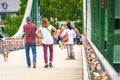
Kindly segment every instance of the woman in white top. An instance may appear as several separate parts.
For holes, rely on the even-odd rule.
[[[67,31],[68,35],[68,41],[66,43],[65,41],[67,53],[68,57],[67,56],[66,60],[75,59],[75,56],[73,46],[74,42],[73,39],[76,35],[72,26],[71,25],[70,21],[67,21],[67,25],[66,23],[67,27],[67,29],[65,29],[62,35],[63,37],[66,33]]]
[[[39,37],[41,37],[39,34],[40,31],[42,35],[42,43],[44,54],[44,60],[45,64],[44,68],[48,68],[49,66],[52,67],[53,67],[52,63],[53,59],[53,42],[54,44],[53,38],[51,34],[52,29],[54,31],[54,35],[57,31],[57,29],[51,25],[49,23],[47,19],[48,18],[43,18],[42,21],[42,26],[41,24],[40,28],[37,29],[36,33],[37,37],[41,38]],[[48,63],[48,54],[47,50],[48,46],[49,48],[50,53],[49,64]],[[38,39],[37,41],[39,41]]]

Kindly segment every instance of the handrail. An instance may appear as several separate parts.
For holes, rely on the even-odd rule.
[[[95,54],[102,65],[107,73],[109,78],[111,79],[109,80],[119,80],[118,74],[117,73],[114,69],[104,57],[100,52],[95,46],[88,38],[87,40],[91,46],[95,53]]]
[[[32,6],[32,4],[33,0],[28,0],[26,10],[21,24],[19,29],[16,34],[11,37],[14,38],[21,38],[22,37],[24,33],[23,32],[23,25],[25,24],[26,20],[26,16],[29,16],[31,12]]]
[[[87,59],[85,53],[85,51],[83,45],[82,46],[82,57],[83,61],[82,59],[83,63],[83,80],[91,80],[90,77],[90,72],[88,68]]]

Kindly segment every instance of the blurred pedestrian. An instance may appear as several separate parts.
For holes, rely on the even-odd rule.
[[[31,47],[32,50],[32,57],[33,55],[32,59],[33,58],[32,62],[33,64],[33,68],[36,68],[36,34],[35,33],[37,29],[36,25],[32,23],[32,20],[30,16],[27,16],[26,19],[26,23],[23,27],[23,31],[25,35],[25,48],[26,56],[27,66],[30,67],[31,67],[31,61],[30,56],[30,52],[29,51]]]
[[[65,48],[64,43],[62,41],[62,34],[65,28],[66,27],[62,26],[58,29],[57,34],[58,32],[58,40],[59,48],[60,46],[63,50]]]
[[[78,30],[76,33],[76,41],[78,42],[76,42],[79,46],[81,43],[81,35]]]
[[[54,43],[54,44],[58,44],[58,34],[57,33],[53,35]]]
[[[64,30],[64,27],[63,26],[59,26],[59,29],[57,30],[58,36],[58,44],[60,48],[62,46],[61,35]]]
[[[70,21],[68,20],[66,24],[66,28],[67,27],[64,31],[62,35],[63,37],[66,33],[67,31],[68,35],[68,41],[67,42],[63,42],[66,44],[67,56],[66,60],[75,59],[75,56],[73,47],[74,43],[73,39],[76,35]]]
[[[37,34],[37,37],[41,37],[42,36],[42,46],[43,46],[43,51],[44,51],[44,62],[45,62],[45,65],[44,68],[53,67],[52,61],[53,62],[53,44],[55,43],[53,42],[53,37],[52,37],[51,32],[52,30],[55,32],[53,34],[56,34],[57,33],[57,29],[51,25],[50,25],[48,19],[47,18],[44,18],[42,19],[42,25],[40,26],[40,28],[37,29],[36,34]],[[49,62],[48,62],[48,50],[47,50],[49,46],[49,53],[50,53],[50,56],[49,56]],[[39,35],[39,31],[42,34],[41,36]],[[49,63],[49,64],[48,64]]]

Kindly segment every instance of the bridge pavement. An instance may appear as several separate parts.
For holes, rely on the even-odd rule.
[[[19,50],[10,52],[9,54],[9,58],[8,62],[4,62],[2,54],[0,54],[0,80],[82,80],[82,74],[83,76],[82,67],[82,63],[81,46],[79,45],[74,45],[74,48],[76,56],[76,60],[65,60],[66,56],[67,56],[65,48],[63,51],[62,49],[57,46],[59,45],[54,45],[54,57],[53,66],[54,66],[53,68],[49,68],[47,69],[43,67],[44,65],[43,54],[42,47],[40,46],[37,47],[37,66],[34,70],[34,68],[27,68],[26,63],[24,49]]]

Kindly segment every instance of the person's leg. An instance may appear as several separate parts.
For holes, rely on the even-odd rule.
[[[58,43],[59,47],[61,47],[61,43],[60,36],[58,36]]]
[[[70,58],[70,53],[69,48],[69,44],[66,44],[67,56],[69,56],[65,59],[69,60]]]
[[[36,53],[36,44],[31,44],[31,46],[33,57],[33,68],[36,68],[36,56],[37,58]]]
[[[44,53],[44,61],[46,65],[43,67],[48,67],[48,62],[47,49],[48,45],[46,45],[42,44]]]
[[[73,38],[74,44],[76,44],[76,38]]]
[[[58,37],[54,36],[54,44],[57,44],[57,38]]]
[[[50,45],[49,46],[50,55],[49,62],[50,60],[49,66],[52,67],[53,67],[52,63],[53,59],[53,44],[52,44]]]
[[[49,45],[50,57],[50,62],[54,61],[53,60],[53,44],[51,45]]]
[[[71,59],[75,59],[75,56],[73,48],[73,44],[70,44],[70,53]]]
[[[67,48],[66,47],[65,43],[63,41],[63,49]]]
[[[25,44],[25,48],[26,56],[27,66],[30,67],[31,67],[31,62],[29,53],[30,47],[30,45],[29,44]]]

